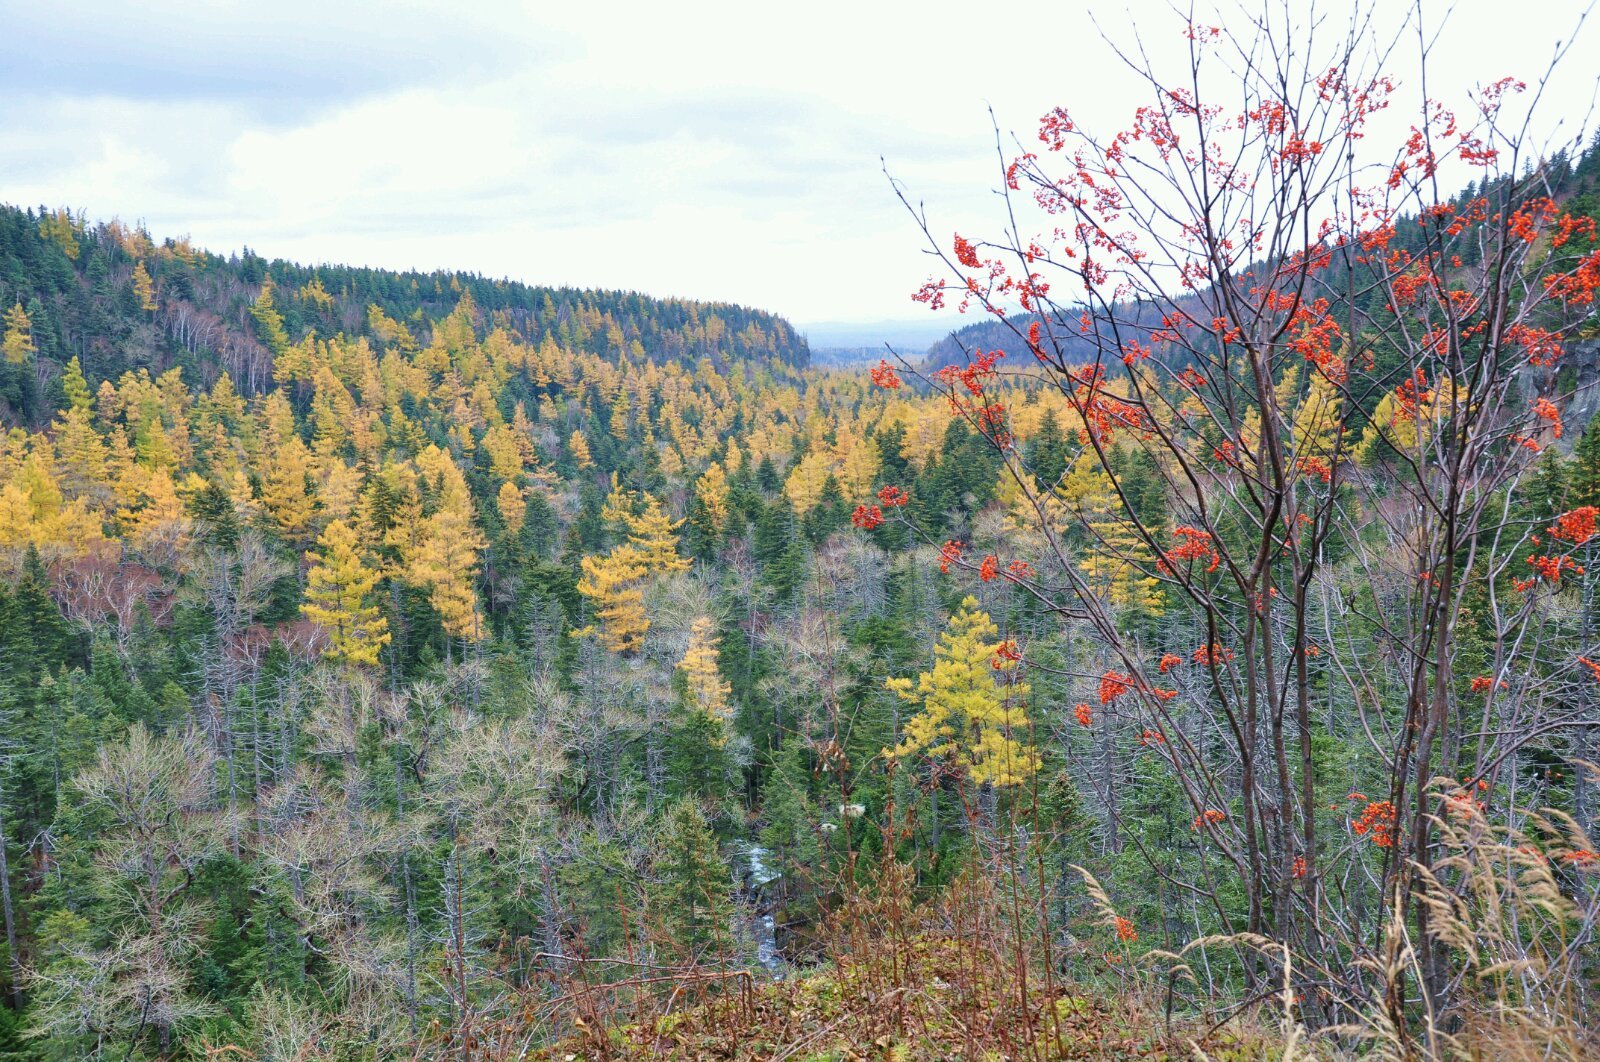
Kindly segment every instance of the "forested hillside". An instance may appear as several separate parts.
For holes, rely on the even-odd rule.
[[[1295,58],[1235,115],[1166,90],[1106,143],[1054,110],[1004,172],[1008,212],[995,237],[929,235],[942,269],[914,297],[936,308],[960,301],[992,320],[939,364],[819,369],[783,319],[734,306],[218,255],[62,210],[0,210],[0,416],[0,897],[6,944],[0,1052],[11,1058],[1006,1057],[1331,1055],[1593,1057],[1600,877],[1595,835],[1600,727],[1600,425],[1572,413],[1594,398],[1600,155],[1541,157],[1483,129],[1516,86],[1503,82],[1472,121],[1429,109],[1441,156],[1418,134],[1364,184],[1338,159],[1395,87],[1352,71],[1346,54],[1320,66]],[[1428,179],[1449,155],[1485,172],[1447,196]],[[1034,239],[1011,219],[1042,211]]]
[[[309,331],[385,341],[447,314],[465,294],[488,320],[536,347],[548,340],[563,350],[657,361],[711,359],[719,368],[731,360],[771,361],[802,368],[808,359],[805,343],[782,318],[731,304],[648,298],[635,293],[546,288],[463,273],[407,273],[335,265],[314,267],[264,259],[247,249],[226,258],[192,246],[186,238],[155,240],[143,229],[116,221],[96,225],[63,209],[27,210],[0,204],[0,304],[24,308],[41,372],[33,377],[7,368],[0,394],[6,419],[36,422],[59,404],[58,369],[75,356],[90,379],[114,378],[141,368],[155,375],[180,367],[189,383],[208,387],[225,371],[243,395],[255,395],[271,385],[273,358]]]
[[[9,211],[6,358],[13,426],[0,461],[0,544],[12,585],[0,593],[7,736],[3,811],[14,999],[24,1057],[188,1050],[202,1038],[257,1045],[307,1025],[325,1045],[375,1043],[392,1052],[571,965],[645,946],[688,959],[708,945],[755,948],[749,915],[732,921],[737,842],[765,842],[798,928],[821,894],[801,878],[828,874],[845,849],[821,832],[840,793],[814,773],[829,739],[864,766],[894,737],[897,710],[881,679],[918,658],[958,597],[904,529],[853,529],[850,512],[890,481],[911,492],[928,527],[960,534],[1001,490],[995,457],[934,398],[884,392],[863,373],[808,373],[783,321],[741,310],[585,293],[545,293],[527,310],[490,282],[395,276],[224,260],[111,225]],[[1064,403],[1039,400],[1020,415],[1048,448],[1064,448]],[[880,804],[886,780],[869,771],[848,794]]]
[[[1031,322],[1041,317],[1035,313],[1022,313],[998,321],[987,313],[928,348],[926,360],[931,369],[964,359],[970,351],[1004,350],[1012,357],[1030,354],[1024,337]],[[1540,188],[1567,205],[1577,216],[1593,216],[1600,211],[1600,138],[1595,139],[1575,160],[1562,151],[1555,154],[1541,169]],[[1098,347],[1094,338],[1080,331],[1075,313],[1058,314],[1052,330],[1074,358],[1092,359]],[[1393,249],[1412,255],[1426,253],[1428,239],[1425,228],[1414,213],[1401,213],[1394,221]],[[1361,292],[1351,301],[1345,292],[1327,289],[1324,278],[1314,277],[1310,279],[1320,294],[1342,302],[1353,302],[1362,314],[1381,310],[1387,296],[1380,288]],[[1510,177],[1495,181],[1485,178],[1482,188],[1475,181],[1452,196],[1463,202],[1504,192],[1493,185],[1514,183]],[[1126,321],[1140,320],[1149,332],[1164,310],[1148,306],[1123,308],[1117,316]],[[1468,244],[1460,248],[1463,265],[1478,265],[1482,245]],[[1336,248],[1334,254],[1346,253]]]

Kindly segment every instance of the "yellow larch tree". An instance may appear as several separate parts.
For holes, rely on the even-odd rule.
[[[356,404],[348,390],[328,366],[320,365],[313,374],[314,393],[310,413],[314,451],[320,456],[337,454],[344,446],[356,421]]]
[[[577,585],[579,592],[592,603],[593,615],[597,623],[573,632],[575,636],[596,636],[607,650],[618,653],[631,653],[639,648],[650,624],[645,612],[641,584],[648,571],[640,551],[627,542],[602,555],[582,557],[580,561],[583,574]]]
[[[428,516],[405,558],[406,581],[429,590],[429,600],[450,636],[466,640],[480,640],[486,633],[479,622],[475,584],[479,553],[487,545],[474,523],[470,494],[464,477],[449,455],[436,446],[429,446],[416,459],[420,480],[435,491],[433,514]]]
[[[720,672],[718,640],[712,619],[703,616],[696,619],[691,626],[690,641],[684,655],[675,667],[684,677],[686,694],[693,708],[718,721],[726,722],[732,713],[729,698],[731,687]]]
[[[568,440],[568,448],[576,465],[581,470],[594,466],[589,446],[584,436],[580,430],[574,430]]]
[[[1292,425],[1294,448],[1297,459],[1303,460],[1311,458],[1326,461],[1332,456],[1342,423],[1343,395],[1339,388],[1322,371],[1313,371],[1308,389],[1295,408]]]
[[[1120,612],[1141,612],[1148,615],[1161,615],[1165,604],[1157,578],[1145,572],[1153,570],[1155,559],[1133,525],[1125,517],[1114,484],[1092,450],[1085,450],[1078,456],[1056,493],[1063,511],[1085,522],[1092,536],[1084,545],[1078,567],[1090,588]]]
[[[261,503],[274,520],[285,539],[292,543],[308,541],[316,502],[308,490],[308,477],[312,471],[311,454],[297,436],[291,436],[272,458],[262,482]]]
[[[43,450],[35,450],[23,460],[0,491],[0,546],[14,548],[32,545],[44,552],[77,555],[102,539],[100,521],[82,498],[66,502]]]
[[[1098,539],[1089,543],[1078,566],[1088,586],[1120,613],[1134,612],[1149,616],[1161,616],[1165,610],[1165,598],[1156,577],[1146,573],[1155,569],[1153,556],[1133,525],[1125,520],[1111,519],[1092,523],[1090,529]]]
[[[36,349],[32,334],[32,322],[19,301],[4,315],[4,336],[0,343],[0,349],[6,361],[12,364],[24,364],[32,357]]]
[[[501,484],[496,501],[497,509],[509,532],[513,535],[520,533],[525,520],[527,504],[521,491],[512,482],[508,481]]]
[[[678,537],[677,532],[685,522],[681,519],[674,522],[668,517],[658,499],[648,493],[643,496],[642,510],[636,514],[627,512],[624,517],[628,531],[628,543],[636,550],[649,573],[667,573],[688,570],[691,562],[677,553]]]
[[[474,581],[477,573],[479,552],[485,544],[481,535],[471,521],[470,513],[452,507],[441,509],[428,519],[407,567],[407,581],[428,588],[430,604],[439,615],[446,633],[456,638],[475,642],[486,635],[479,621]]]
[[[372,600],[372,592],[380,578],[379,572],[365,564],[355,531],[344,520],[334,520],[327,525],[318,540],[318,551],[307,555],[311,564],[301,613],[328,631],[330,642],[323,655],[330,659],[357,665],[377,664],[382,647],[391,641],[386,620]]]
[[[46,239],[57,244],[69,260],[75,260],[79,257],[80,247],[77,240],[78,226],[69,210],[65,208],[57,208],[42,215],[39,222],[39,233]]]
[[[107,449],[92,422],[90,394],[78,360],[75,356],[69,363],[63,376],[63,387],[69,403],[52,427],[55,453],[64,488],[75,497],[89,497],[92,504],[100,505],[104,503],[108,494],[109,474]]]
[[[489,428],[484,435],[481,444],[490,461],[491,472],[496,477],[508,481],[517,479],[524,471],[524,456],[515,431],[511,427],[501,424]]]
[[[302,286],[297,293],[301,299],[314,305],[320,310],[325,312],[332,308],[334,301],[333,297],[326,289],[319,277],[313,277],[311,281]]]
[[[1426,381],[1407,380],[1397,390],[1386,393],[1380,400],[1353,453],[1357,461],[1365,465],[1377,460],[1383,453],[1384,444],[1415,460],[1427,446],[1445,418],[1463,402],[1451,378],[1442,377],[1431,385]]]
[[[641,501],[636,493],[622,486],[619,474],[613,471],[610,481],[610,489],[602,504],[600,515],[607,528],[617,534],[626,534],[631,520],[639,508]]]
[[[711,525],[719,534],[726,528],[729,512],[730,489],[726,473],[720,464],[713,462],[696,482],[696,492]]]
[[[275,355],[280,355],[289,349],[290,341],[284,327],[284,321],[275,304],[272,281],[269,277],[263,284],[260,293],[249,310],[256,324],[258,335],[265,346]]]
[[[164,543],[176,549],[187,539],[189,522],[172,477],[163,467],[138,473],[137,505],[119,510],[118,516],[124,528],[124,536],[140,548],[149,549]]]
[[[823,500],[824,487],[834,465],[830,454],[820,450],[814,450],[804,455],[795,465],[784,482],[783,491],[793,506],[797,515],[803,516]]]
[[[330,458],[315,469],[316,494],[317,508],[314,519],[315,524],[321,527],[334,520],[349,521],[354,517],[359,500],[363,481],[361,470],[337,458]]]
[[[1038,771],[1039,756],[1025,741],[1029,726],[1022,703],[1030,689],[1014,677],[1016,662],[1000,652],[1006,643],[997,639],[998,629],[988,614],[979,609],[977,599],[968,596],[938,638],[933,671],[921,673],[916,680],[901,678],[887,680],[888,689],[921,709],[906,722],[900,745],[886,753],[896,759],[919,754],[960,769],[975,784],[999,787],[1023,784]]]
[[[158,307],[153,279],[147,269],[145,264],[142,260],[136,263],[132,275],[132,285],[141,309],[147,312],[154,312]]]

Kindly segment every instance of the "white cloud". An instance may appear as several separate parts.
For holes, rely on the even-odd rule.
[[[1060,102],[1104,127],[1124,123],[1131,85],[1083,12],[1069,3],[1013,10],[938,3],[433,4],[79,3],[72,12],[19,0],[0,0],[0,94],[0,200],[85,206],[96,216],[143,217],[157,234],[186,233],[213,249],[397,267],[458,268],[541,281],[747,301],[807,321],[915,317],[907,296],[928,272],[913,225],[891,196],[878,157],[928,205],[936,233],[1002,225],[989,191],[999,182],[987,106],[1027,140],[1039,113]],[[1536,74],[1573,16],[1571,0],[1523,0],[1510,20],[1501,0],[1460,0],[1430,76],[1435,94],[1457,96],[1475,78]],[[1158,57],[1182,46],[1166,0],[1126,0],[1107,17],[1113,34],[1122,38],[1127,8]],[[1582,118],[1594,76],[1579,54],[1554,92],[1550,113]]]

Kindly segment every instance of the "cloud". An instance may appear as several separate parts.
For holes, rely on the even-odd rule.
[[[530,35],[525,24],[483,18],[469,5],[308,3],[303,0],[269,4],[228,0],[106,5],[74,18],[57,5],[18,0],[0,1],[0,90],[12,99],[113,99],[159,103],[225,102],[239,106],[258,120],[293,121],[322,108],[414,86],[480,82],[521,64],[559,59],[576,45],[561,34]]]
[[[558,5],[536,0],[353,2],[185,0],[74,3],[72,12],[33,0],[0,0],[0,201],[85,207],[96,217],[144,218],[156,234],[185,234],[222,253],[248,245],[266,255],[405,268],[458,268],[546,283],[601,286],[747,302],[814,321],[914,317],[907,295],[929,274],[920,231],[893,197],[880,158],[916,202],[926,201],[935,238],[1005,227],[992,192],[1000,181],[989,110],[1028,147],[1038,114],[1062,102],[1094,129],[1125,125],[1136,87],[1075,3],[1038,9],[1023,21],[932,2],[817,0],[791,7],[718,0]],[[1569,0],[1524,0],[1514,25],[1501,18],[1495,0],[1462,0],[1430,81],[1440,95],[1454,95],[1472,79],[1534,73],[1569,20]],[[1184,48],[1166,0],[1115,0],[1131,10],[1157,61]],[[1487,19],[1497,27],[1493,69],[1471,41]],[[1552,98],[1577,98],[1567,82]]]

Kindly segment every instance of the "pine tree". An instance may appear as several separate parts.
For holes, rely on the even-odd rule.
[[[306,599],[300,609],[304,615],[329,631],[330,644],[324,655],[330,659],[352,664],[375,665],[378,661],[380,650],[391,641],[386,619],[371,599],[371,594],[381,575],[364,564],[356,534],[344,520],[334,520],[327,525],[318,540],[318,553],[309,556],[313,564],[307,575]]]
[[[1569,499],[1574,506],[1594,505],[1600,507],[1600,416],[1591,420],[1573,450],[1569,475],[1570,494]]]
[[[756,523],[753,539],[753,550],[757,560],[762,564],[762,575],[780,600],[787,600],[799,587],[805,576],[805,556],[796,525],[794,513],[786,498],[780,496],[764,509]]]
[[[1025,449],[1025,464],[1041,485],[1053,489],[1058,485],[1070,462],[1070,453],[1055,410],[1051,409],[1046,411],[1037,433],[1028,443]]]
[[[1015,662],[999,655],[1004,643],[995,639],[998,630],[988,614],[979,610],[976,598],[967,597],[938,640],[933,671],[921,673],[915,683],[905,678],[888,679],[887,686],[905,701],[919,705],[921,710],[906,723],[902,742],[890,753],[897,758],[920,754],[956,767],[977,784],[1000,787],[1022,784],[1038,770],[1038,755],[1021,740],[1028,733],[1028,721],[1021,703],[1029,692],[1027,684],[1014,680]]]

